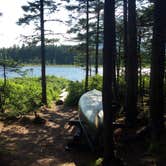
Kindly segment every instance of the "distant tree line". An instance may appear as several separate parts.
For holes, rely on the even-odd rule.
[[[31,46],[31,47],[22,45],[24,46],[20,47],[14,46],[10,48],[6,48],[0,49],[1,55],[5,54],[7,59],[12,59],[15,61],[25,64],[40,64],[40,47],[38,46]],[[76,53],[74,53],[73,49],[75,49],[71,46],[62,46],[48,45],[50,46],[46,46],[46,64],[59,64],[57,65],[66,64],[74,64],[74,60],[78,58],[76,58]]]

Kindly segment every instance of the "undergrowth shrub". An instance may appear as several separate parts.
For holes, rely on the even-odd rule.
[[[91,90],[96,89],[102,91],[102,76],[98,75],[96,75],[94,76],[89,78],[89,80],[88,89]]]
[[[0,96],[1,97],[5,98],[1,104],[5,110],[5,115],[13,117],[21,115],[26,114],[35,110],[41,106],[42,105],[41,100],[41,79],[39,78],[30,78],[25,77],[21,78],[13,78],[8,80],[4,88],[3,86],[3,82],[4,81],[0,80],[0,87],[3,87],[3,91],[1,91]],[[62,78],[58,78],[54,76],[48,76],[47,79],[47,93],[48,105],[51,105],[52,100],[57,100],[62,90],[68,86],[68,82],[67,80]]]
[[[70,82],[68,88],[69,95],[68,96],[65,102],[66,105],[69,106],[75,106],[77,105],[79,100],[81,96],[85,91],[84,84],[85,86],[85,80],[84,80],[80,82],[76,81],[77,82]],[[101,91],[102,89],[102,76],[98,75],[92,77],[91,78],[90,76],[88,85],[88,90],[91,90],[96,89]]]
[[[77,82],[79,81],[74,82],[72,80],[69,84],[68,89],[67,89],[69,93],[65,102],[65,105],[70,106],[74,106],[78,104],[79,99],[84,92],[84,86],[83,82]]]

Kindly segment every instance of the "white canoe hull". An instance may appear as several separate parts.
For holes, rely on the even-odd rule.
[[[81,119],[83,126],[84,124],[87,129],[92,131],[89,132],[98,132],[98,131],[101,127],[103,123],[103,116],[102,99],[102,95],[101,91],[95,90],[96,89],[89,91],[82,95],[79,101],[80,121]]]

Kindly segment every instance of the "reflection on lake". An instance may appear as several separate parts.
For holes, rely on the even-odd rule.
[[[65,78],[71,80],[76,81],[76,80],[80,81],[84,79],[85,77],[85,72],[84,68],[76,66],[46,66],[46,75],[52,75]],[[41,75],[41,67],[39,66],[25,66],[21,68],[21,71],[26,71],[27,69],[27,76],[34,77],[40,77]],[[7,71],[7,77],[10,78],[16,77],[20,77],[20,75],[16,73]],[[2,79],[3,75],[3,71],[1,67],[0,69],[0,76]],[[100,68],[100,73],[102,72]]]

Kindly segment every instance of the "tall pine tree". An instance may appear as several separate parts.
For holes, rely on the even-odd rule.
[[[45,10],[47,10],[51,13],[55,11],[58,8],[53,0],[32,0],[27,2],[28,4],[24,6],[22,6],[22,8],[25,13],[22,19],[21,17],[18,22],[18,25],[26,24],[28,25],[32,22],[36,27],[37,30],[40,30],[40,37],[36,36],[38,37],[36,38],[40,38],[41,52],[41,74],[42,80],[41,78],[42,96],[42,102],[43,104],[47,104],[46,84],[46,79],[45,62],[45,30],[44,28],[45,22],[44,18]]]
[[[136,18],[136,0],[128,0],[128,35],[128,40],[126,63],[126,79],[127,83],[126,85],[127,89],[126,94],[126,122],[128,126],[133,127],[136,125],[137,107],[137,100],[138,82],[138,66],[137,47],[137,37]]]
[[[165,21],[166,15],[166,1],[164,0],[154,0],[154,20],[153,35],[152,52],[151,69],[151,73],[150,84],[151,82],[150,91],[150,112],[152,131],[152,137],[154,141],[158,140],[159,139],[164,128],[164,71],[165,53],[166,33],[166,19]]]
[[[115,24],[115,0],[105,0],[104,9],[104,39],[103,60],[103,102],[104,122],[104,158],[103,165],[106,166],[110,166],[115,164],[114,146],[113,135],[113,119],[114,115],[113,106],[112,100],[113,102],[113,82],[115,74],[114,73],[114,67],[115,61],[114,63],[116,53]]]

